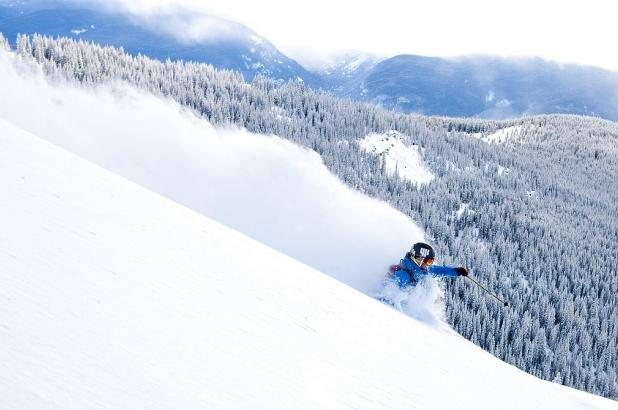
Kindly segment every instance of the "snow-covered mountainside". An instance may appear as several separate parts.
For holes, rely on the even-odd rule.
[[[537,58],[521,59],[474,56],[451,59],[409,55],[399,55],[381,61],[362,77],[350,97],[363,101],[370,101],[396,111],[424,114],[495,119],[508,118],[546,113],[559,113],[597,116],[616,121],[618,117],[618,73],[594,67],[550,62]]]
[[[141,54],[163,60],[167,58],[206,62],[218,68],[239,71],[248,82],[258,74],[266,75],[279,83],[299,79],[312,88],[326,90],[340,96],[378,104],[390,110],[435,115],[497,119],[547,113],[561,113],[597,116],[616,121],[618,117],[618,73],[594,67],[554,63],[539,59],[507,59],[484,56],[453,58],[439,58],[414,55],[401,55],[384,58],[360,52],[344,53],[320,64],[307,57],[305,67],[281,52],[269,41],[242,24],[210,16],[201,19],[180,9],[170,13],[146,18],[125,14],[109,5],[103,10],[91,6],[108,2],[46,0],[26,1],[0,0],[0,30],[13,43],[17,33],[63,36],[119,47],[134,55]],[[196,35],[203,31],[217,34],[210,36]]]
[[[252,408],[287,409],[342,408],[375,409],[443,408],[506,409],[618,408],[615,402],[537,379],[496,359],[455,334],[421,324],[288,257],[44,141],[0,119],[0,185],[4,189],[0,210],[0,401],[3,408],[89,409],[102,408]]]
[[[474,275],[510,301],[517,301],[507,311],[464,280],[452,280],[445,289],[447,319],[462,335],[506,361],[537,376],[613,398],[618,398],[618,327],[618,278],[615,274],[616,236],[618,213],[614,193],[618,191],[618,127],[609,121],[575,116],[538,116],[515,121],[493,121],[397,115],[370,105],[339,99],[291,84],[276,88],[266,80],[247,86],[237,75],[190,63],[165,63],[129,56],[120,51],[65,39],[19,37],[18,56],[28,61],[35,57],[52,79],[59,76],[91,90],[124,78],[143,90],[173,99],[185,107],[193,108],[218,126],[237,125],[261,134],[270,132],[320,153],[329,169],[352,187],[384,200],[424,225],[443,262],[470,267]],[[382,133],[395,129],[422,148],[423,157],[438,178],[419,191],[415,185],[386,175],[379,159],[362,152],[356,142],[371,132]],[[518,140],[526,144],[487,144],[469,135],[476,133],[489,134],[511,126],[524,126]],[[37,117],[29,107],[19,109],[29,121]],[[456,212],[464,204],[469,206],[459,218]]]
[[[28,2],[24,4],[0,0],[0,31],[13,43],[18,33],[36,33],[54,36],[64,36],[123,48],[134,55],[141,54],[160,59],[185,60],[206,62],[220,69],[231,69],[242,73],[246,82],[251,81],[258,73],[279,82],[299,79],[314,87],[321,87],[321,81],[318,76],[304,68],[295,61],[281,53],[273,44],[244,25],[212,16],[205,17],[194,25],[208,28],[213,35],[200,37],[191,36],[191,33],[181,33],[182,29],[191,32],[191,25],[183,14],[173,15],[152,16],[147,19],[136,18],[116,11],[88,8],[89,4],[46,1],[36,3]]]
[[[308,59],[300,62],[305,67],[321,76],[323,83],[323,88],[329,90],[335,94],[341,96],[357,96],[361,89],[363,81],[371,71],[383,58],[378,56],[356,51],[350,51],[334,55],[319,62],[312,59]]]
[[[515,140],[522,134],[522,130],[523,126],[509,126],[487,134],[480,133],[476,133],[470,134],[473,136],[487,143],[503,143]]]
[[[423,163],[418,146],[414,146],[406,145],[403,140],[404,136],[401,133],[394,131],[384,134],[370,134],[359,142],[361,147],[366,151],[372,154],[380,156],[384,162],[386,169],[389,174],[397,174],[403,179],[418,184],[429,183],[434,176]]]
[[[237,230],[367,293],[375,291],[380,284],[389,265],[399,260],[414,241],[423,239],[423,233],[411,220],[380,201],[370,199],[348,188],[328,171],[317,154],[274,136],[257,135],[241,130],[216,130],[206,121],[198,118],[171,101],[165,101],[127,86],[117,85],[114,90],[100,88],[94,93],[71,86],[49,83],[37,70],[0,51],[0,88],[6,98],[0,99],[0,116],[40,136],[139,184]]]

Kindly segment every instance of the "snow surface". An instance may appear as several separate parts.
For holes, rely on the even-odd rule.
[[[490,144],[494,143],[498,144],[507,142],[515,139],[520,136],[524,126],[511,126],[499,130],[487,135],[483,135],[482,133],[478,133],[470,134],[474,137],[478,138],[483,141]]]
[[[308,267],[241,234],[128,181],[28,133],[0,119],[0,185],[3,190],[0,214],[0,407],[10,409],[199,409],[347,409],[565,409],[618,408],[615,402],[537,379],[500,361],[455,334],[415,321]]]
[[[358,56],[354,58],[349,61],[347,61],[341,70],[343,73],[348,75],[352,74],[364,63],[370,58],[369,55],[358,55]]]
[[[276,137],[259,135],[236,129],[216,130],[207,121],[197,118],[173,102],[159,99],[122,84],[99,89],[95,92],[60,84],[50,85],[37,69],[27,67],[17,59],[0,52],[0,116],[40,137],[69,150],[141,185],[275,248],[366,293],[373,293],[378,289],[390,264],[398,262],[413,243],[423,239],[423,232],[408,218],[384,203],[370,199],[347,187],[328,171],[317,154]]]
[[[387,172],[391,175],[397,173],[401,178],[417,184],[429,183],[434,177],[432,173],[425,166],[420,155],[418,146],[408,146],[403,143],[403,135],[395,131],[391,131],[385,134],[379,134],[373,133],[368,135],[360,141],[360,147],[367,152],[379,155],[385,163]]]
[[[510,169],[499,165],[498,164],[497,173],[500,177],[501,176],[504,174],[508,174],[510,171]]]
[[[467,203],[462,203],[457,211],[455,212],[457,217],[460,218],[469,207],[469,204]]]

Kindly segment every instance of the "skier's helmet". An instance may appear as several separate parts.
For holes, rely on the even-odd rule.
[[[414,244],[410,252],[410,259],[416,263],[420,268],[425,269],[432,264],[435,258],[435,252],[431,246],[425,243],[419,243]]]

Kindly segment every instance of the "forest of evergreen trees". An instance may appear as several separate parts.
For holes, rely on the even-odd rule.
[[[338,98],[308,89],[296,81],[280,86],[261,76],[248,85],[236,71],[218,71],[206,64],[152,60],[142,56],[129,56],[121,50],[60,38],[18,36],[16,54],[39,62],[49,77],[77,82],[86,87],[122,81],[174,100],[209,119],[215,125],[233,124],[254,132],[274,134],[316,150],[329,168],[350,186],[389,203],[421,224],[446,262],[469,267],[473,275],[506,298],[512,304],[507,310],[466,281],[451,281],[446,286],[447,321],[465,337],[505,361],[539,377],[612,398],[618,398],[618,124],[590,117],[550,115],[500,121],[413,116],[393,113],[371,105]],[[373,132],[383,132],[397,130],[406,136],[406,143],[419,145],[425,162],[436,176],[432,182],[421,187],[386,174],[379,158],[362,151],[356,141]],[[504,144],[490,144],[478,138],[511,126],[518,126],[518,136]],[[467,207],[461,215],[456,212],[464,203]],[[9,46],[0,38],[0,46]]]

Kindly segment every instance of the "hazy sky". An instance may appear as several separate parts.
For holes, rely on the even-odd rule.
[[[618,70],[618,47],[614,44],[618,38],[618,25],[616,21],[618,3],[614,8],[611,0],[568,0],[564,1],[532,0],[507,1],[493,0],[473,0],[459,1],[443,0],[415,1],[411,0],[349,1],[325,0],[298,1],[272,0],[249,1],[244,0],[113,0],[122,3],[136,13],[169,11],[172,5],[179,5],[196,12],[211,13],[243,23],[271,41],[284,53],[301,60],[319,57],[341,50],[351,49],[386,55],[406,53],[434,56],[449,56],[474,53],[506,55],[536,55],[563,62],[578,62]],[[191,32],[200,31],[199,24]]]

